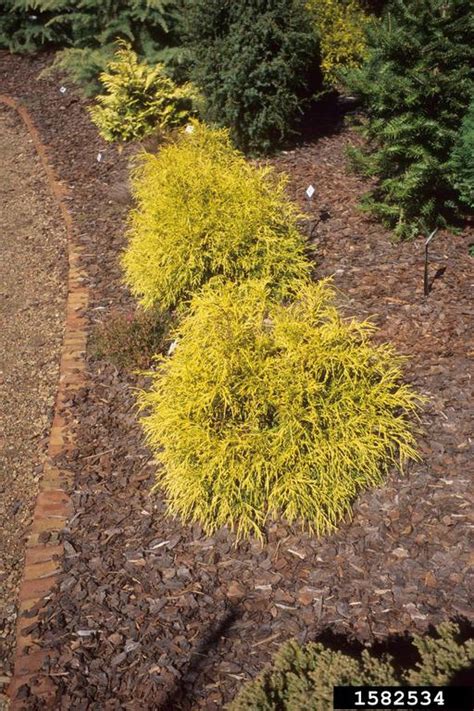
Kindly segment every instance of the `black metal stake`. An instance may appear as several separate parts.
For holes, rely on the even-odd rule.
[[[424,295],[428,297],[430,290],[429,286],[428,271],[428,252],[429,244],[436,234],[439,228],[435,228],[431,234],[428,237],[425,242],[425,253],[424,276]]]

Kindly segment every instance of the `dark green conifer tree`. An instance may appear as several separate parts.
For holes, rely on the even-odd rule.
[[[367,174],[377,178],[376,188],[364,199],[363,206],[392,227],[399,238],[410,237],[437,224],[444,224],[456,213],[457,193],[451,179],[450,159],[460,127],[473,93],[473,46],[472,6],[469,0],[392,0],[381,23],[375,24],[369,32],[370,55],[363,67],[349,74],[348,85],[362,100],[367,116],[365,134],[369,140],[368,150],[352,152],[355,164]]]
[[[194,81],[202,91],[207,101],[207,119],[211,122],[230,128],[233,140],[240,149],[254,153],[267,152],[287,138],[295,129],[305,103],[320,83],[319,63],[317,41],[303,0],[188,0],[186,10],[187,32],[194,59]]]

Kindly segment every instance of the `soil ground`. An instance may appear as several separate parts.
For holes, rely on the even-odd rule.
[[[423,460],[408,467],[404,475],[392,473],[384,486],[359,496],[352,519],[341,526],[337,534],[317,540],[279,521],[268,528],[268,542],[263,548],[251,541],[234,546],[234,537],[225,529],[209,539],[198,526],[187,528],[166,516],[163,500],[149,494],[154,467],[135,417],[134,388],[144,383],[104,361],[89,360],[89,383],[73,400],[74,417],[80,422],[76,447],[68,464],[75,469],[74,514],[64,536],[66,553],[60,585],[35,633],[56,650],[51,669],[57,686],[57,709],[222,709],[247,677],[254,676],[280,644],[288,638],[313,639],[326,630],[369,641],[426,629],[444,619],[470,616],[470,479],[472,472],[472,304],[473,260],[467,255],[473,232],[438,233],[431,255],[431,294],[423,296],[423,241],[393,245],[388,232],[357,211],[357,200],[368,186],[346,170],[345,146],[360,140],[348,129],[277,156],[271,163],[290,174],[290,192],[307,211],[327,210],[328,218],[316,228],[312,239],[317,277],[333,275],[346,313],[362,318],[371,316],[380,329],[376,340],[391,341],[399,352],[410,356],[405,377],[429,400],[423,414],[419,445]],[[47,57],[32,60],[4,57],[2,79],[6,91],[25,100],[52,150],[56,168],[71,190],[70,208],[80,232],[93,297],[89,314],[91,325],[106,318],[112,308],[132,306],[122,285],[117,256],[123,248],[128,150],[120,154],[99,139],[80,100],[66,83],[67,93],[60,93],[61,82],[35,80]],[[307,204],[303,193],[310,182],[317,188],[311,206]],[[30,696],[30,708],[40,708],[41,702]]]
[[[0,105],[0,226],[1,236],[0,279],[0,515],[0,689],[7,682],[12,669],[12,653],[16,620],[15,599],[23,566],[24,538],[37,492],[57,387],[65,294],[66,260],[64,228],[58,218],[57,209],[49,193],[41,165],[26,128],[13,110]]]

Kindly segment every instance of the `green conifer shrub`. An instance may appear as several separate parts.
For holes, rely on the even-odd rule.
[[[44,46],[53,45],[60,45],[68,41],[67,32],[63,26],[53,24],[57,5],[63,1],[49,2],[45,0],[3,0],[0,15],[0,48],[16,53],[27,53],[36,51]]]
[[[469,0],[411,0],[392,0],[381,23],[374,24],[368,31],[369,56],[363,66],[349,74],[348,84],[362,100],[367,114],[365,134],[369,140],[368,151],[353,151],[354,163],[367,174],[377,179],[376,187],[365,199],[363,207],[392,227],[399,238],[411,237],[438,224],[444,225],[456,212],[456,191],[452,188],[449,163],[460,125],[469,105],[473,90],[472,7]]]
[[[164,491],[170,511],[186,521],[199,522],[209,534],[224,524],[236,530],[237,538],[253,534],[260,538],[267,519],[282,516],[289,522],[297,520],[318,535],[334,530],[342,518],[350,513],[353,500],[362,489],[381,483],[388,466],[415,456],[413,428],[410,420],[419,399],[408,386],[400,382],[402,361],[388,345],[373,346],[369,339],[374,329],[370,324],[343,320],[333,302],[334,293],[326,281],[302,285],[295,301],[285,306],[272,300],[266,283],[252,279],[239,285],[217,282],[208,285],[194,297],[189,312],[175,333],[177,346],[171,358],[158,358],[150,391],[141,393],[140,404],[148,413],[142,420],[147,439],[159,463],[156,487]]]
[[[254,681],[247,683],[234,701],[227,707],[229,711],[316,711],[333,711],[333,687],[337,685],[346,686],[436,686],[449,685],[457,671],[469,668],[474,659],[474,640],[469,640],[463,643],[459,641],[459,626],[449,622],[438,625],[436,635],[414,636],[413,641],[420,659],[413,668],[400,669],[400,661],[388,656],[378,658],[366,648],[358,659],[338,651],[334,651],[319,643],[309,643],[302,647],[294,641],[283,644],[272,662]]]
[[[313,93],[320,87],[318,44],[303,0],[189,0],[186,6],[187,33],[194,62],[193,79],[205,96],[207,103],[206,120],[230,128],[232,139],[240,149],[254,153],[269,151],[295,132],[304,107]]]
[[[4,11],[0,16],[0,46],[8,49],[12,52],[33,52],[46,46],[63,48],[52,68],[66,71],[72,80],[80,84],[87,95],[95,95],[100,87],[97,82],[98,74],[103,71],[115,48],[114,44],[117,39],[127,40],[139,54],[153,64],[163,61],[172,68],[178,66],[183,58],[180,35],[182,18],[181,11],[182,0],[83,0],[4,0]]]
[[[474,208],[474,100],[473,100],[464,119],[455,144],[451,160],[451,167],[453,175],[453,186],[458,191],[461,202],[470,208]]]
[[[158,64],[152,67],[145,62],[140,62],[136,54],[126,42],[120,42],[113,58],[107,66],[107,71],[101,74],[100,80],[107,92],[98,97],[96,105],[89,109],[93,121],[97,126],[102,137],[109,141],[119,140],[124,141],[141,138],[158,128],[160,132],[181,126],[189,120],[193,112],[193,90],[190,85],[176,86],[172,80],[166,76],[162,65]]]
[[[225,129],[212,129],[195,122],[190,133],[183,131],[175,142],[164,146],[157,155],[144,153],[132,177],[132,186],[137,205],[131,214],[128,246],[123,256],[126,283],[144,307],[171,308],[188,298],[213,276],[219,275],[238,281],[250,277],[267,276],[276,292],[283,296],[289,293],[295,280],[305,278],[310,270],[304,251],[304,242],[297,229],[297,211],[284,194],[285,179],[279,178],[269,169],[252,167],[232,146]]]

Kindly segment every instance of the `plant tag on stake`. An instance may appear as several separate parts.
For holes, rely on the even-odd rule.
[[[178,341],[176,340],[174,340],[169,347],[167,354],[169,356],[173,354],[177,347],[178,343]]]
[[[97,162],[101,162],[102,160],[102,152],[98,152],[97,157]]]
[[[315,192],[315,189],[313,185],[311,183],[306,190],[306,196],[307,196],[309,200],[311,200]]]

